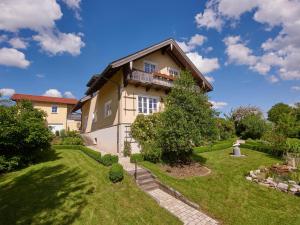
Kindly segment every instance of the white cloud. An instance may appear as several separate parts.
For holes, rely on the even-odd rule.
[[[198,52],[190,52],[186,54],[199,70],[201,72],[205,74],[213,71],[219,68],[219,63],[217,58],[205,58],[197,53]]]
[[[25,49],[27,48],[27,44],[29,44],[21,38],[17,37],[11,39],[7,42],[14,48],[19,49]]]
[[[13,95],[14,93],[15,95],[15,90],[10,88],[3,88],[1,89],[0,90],[0,94],[3,96],[8,96],[9,97]]]
[[[300,86],[292,86],[291,89],[295,91],[300,91]]]
[[[222,24],[223,23],[220,17],[216,14],[214,10],[207,8],[209,9],[205,9],[203,13],[199,13],[195,16],[195,20],[198,27],[214,28],[215,29],[221,32]]]
[[[209,102],[213,105],[211,106],[215,109],[219,109],[223,108],[229,104],[225,102],[210,101]]]
[[[43,74],[36,74],[36,77],[39,78],[45,78],[45,75]]]
[[[61,18],[63,14],[62,13],[59,6],[55,0],[1,0],[0,5],[1,10],[0,17],[0,30],[12,31],[13,32],[23,29],[27,28],[32,30],[37,31],[41,30],[45,28],[50,28],[55,26],[55,21]]]
[[[56,89],[51,89],[47,90],[43,95],[45,96],[54,97],[62,97],[62,96],[61,92]]]
[[[214,77],[210,76],[205,76],[205,78],[208,82],[213,83],[215,81]]]
[[[189,41],[185,42],[186,41],[179,42],[179,41],[177,42],[178,44],[184,52],[189,52],[193,50],[199,46],[200,46],[205,42],[207,38],[204,36],[199,34],[195,34],[195,35],[191,37]]]
[[[275,83],[279,82],[279,78],[275,77],[277,76],[272,75],[268,77],[267,76],[267,80],[271,83]]]
[[[29,66],[30,64],[30,63],[25,57],[24,53],[21,52],[13,48],[5,48],[5,47],[0,49],[0,65],[11,66],[22,68],[25,68]]]
[[[76,34],[72,33],[62,33],[58,31],[54,33],[52,32],[44,32],[44,33],[33,36],[34,41],[38,41],[41,47],[44,51],[49,53],[53,55],[65,53],[68,53],[74,56],[79,55],[81,52],[81,48],[85,46],[85,44],[82,40],[81,38],[82,34],[80,33]]]
[[[67,98],[77,98],[71,93],[73,92],[67,91],[66,91],[63,96]]]
[[[262,74],[268,74],[273,68],[279,77],[284,80],[300,80],[300,22],[300,4],[299,0],[274,0],[270,1],[256,0],[239,0],[238,2],[235,0],[209,0],[203,12],[196,15],[196,20],[199,27],[214,28],[220,31],[222,27],[225,23],[234,21],[235,25],[242,14],[250,11],[254,12],[253,19],[257,22],[267,26],[266,31],[270,31],[276,26],[281,29],[278,35],[263,42],[261,46],[263,51],[262,54],[258,55],[254,54],[252,49],[246,47],[244,43],[227,43],[227,45],[233,45],[231,49],[228,49],[232,54],[238,56],[239,54],[242,58],[237,57],[229,58],[229,62],[231,60],[237,64],[249,65],[249,68]],[[238,54],[237,50],[241,50],[242,51]],[[250,58],[246,59],[248,55]]]
[[[79,13],[80,9],[80,6],[81,0],[62,0],[67,6],[75,12],[75,17],[80,20],[81,18]]]

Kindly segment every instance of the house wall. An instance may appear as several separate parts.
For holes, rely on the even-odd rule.
[[[71,112],[73,106],[65,104],[56,103],[40,102],[33,102],[34,109],[35,108],[40,109],[46,112],[47,114],[47,118],[46,118],[48,125],[55,124],[61,124],[63,125],[63,129],[73,131],[73,130],[78,131],[80,127],[80,121],[70,120],[67,119],[67,117]],[[59,108],[57,113],[52,113],[52,106],[55,105]]]
[[[169,67],[179,70],[180,70],[180,68],[174,61],[170,56],[170,55],[166,53],[164,54],[159,50],[160,51],[153,52],[153,53],[148,55],[133,62],[133,68],[139,69],[140,70],[144,70],[144,63],[145,61],[149,61],[157,64],[157,68],[160,73],[169,75],[168,68]]]

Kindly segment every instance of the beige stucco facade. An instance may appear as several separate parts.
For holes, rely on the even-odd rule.
[[[143,86],[138,86],[131,84],[124,85],[123,76],[124,78],[123,69],[120,69],[97,92],[93,93],[92,97],[84,103],[81,109],[82,115],[82,133],[89,136],[100,149],[108,152],[117,153],[117,148],[121,153],[123,150],[123,145],[125,140],[132,141],[132,145],[133,151],[139,151],[139,147],[131,137],[129,133],[131,124],[133,123],[138,114],[138,96],[144,96],[157,99],[157,111],[160,112],[164,110],[164,99],[166,95],[166,90],[153,88],[147,89]],[[180,71],[180,68],[167,53],[163,55],[161,51],[157,51],[142,58],[140,58],[132,62],[133,69],[144,70],[144,63],[149,62],[156,65],[156,72],[169,75],[169,68],[170,68]],[[111,113],[109,116],[105,116],[105,105],[107,102],[111,102]],[[120,86],[120,99],[118,95],[118,89]]]
[[[33,102],[33,106],[38,109],[45,111],[47,115],[47,119],[46,117],[48,127],[49,126],[56,126],[59,128],[72,131],[79,131],[81,122],[69,119],[68,118],[71,112],[72,108],[72,106],[70,105],[58,103],[40,102]],[[57,106],[57,112],[55,113],[52,112],[52,106]]]

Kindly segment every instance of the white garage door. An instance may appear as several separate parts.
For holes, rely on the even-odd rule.
[[[63,124],[49,124],[48,126],[54,134],[56,131],[60,131],[60,130],[64,129]]]

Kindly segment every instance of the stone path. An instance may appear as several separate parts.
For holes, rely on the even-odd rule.
[[[184,224],[189,225],[214,225],[218,224],[218,222],[205,214],[197,210],[183,202],[177,199],[171,195],[158,188],[155,188],[157,189],[146,191],[150,196],[151,196],[158,202],[160,206],[166,209],[171,213],[180,219]],[[135,165],[132,163],[130,163],[129,157],[120,157],[119,162],[128,173],[132,174],[132,173],[135,169]],[[143,169],[140,167],[136,168],[139,169]]]
[[[156,199],[161,206],[166,209],[180,219],[184,224],[189,225],[213,225],[218,224],[218,222],[198,210],[195,209],[181,201],[170,195],[160,189],[156,189],[148,192],[154,199]]]

